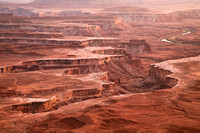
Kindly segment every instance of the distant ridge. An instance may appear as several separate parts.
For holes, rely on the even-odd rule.
[[[69,6],[78,7],[83,7],[88,6],[86,7],[98,6],[111,7],[112,5],[112,7],[116,5],[124,6],[138,5],[165,5],[182,4],[200,4],[200,0],[35,0],[31,3],[33,6],[37,6],[58,7],[71,7]]]
[[[40,6],[44,7],[42,6],[49,7],[83,7],[88,6],[86,7],[91,6],[89,7],[98,6],[103,6],[118,5],[123,3],[123,4],[127,3],[128,0],[58,0],[60,1],[56,0],[36,0],[31,3],[34,6]]]
[[[103,10],[105,12],[149,12],[151,11],[147,8],[137,7],[133,6],[135,7],[128,6],[126,7],[110,7]]]

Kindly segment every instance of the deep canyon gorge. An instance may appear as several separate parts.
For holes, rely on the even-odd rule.
[[[139,1],[87,0],[83,1],[77,0],[35,0],[29,3],[12,3],[0,2],[0,132],[5,133],[89,133],[97,132],[102,133],[200,133],[200,26],[200,6],[199,2],[194,0],[188,1],[170,1],[166,2],[158,1]],[[178,7],[171,6],[174,4],[180,5]]]

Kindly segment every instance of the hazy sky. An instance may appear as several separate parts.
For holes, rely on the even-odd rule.
[[[34,0],[0,0],[0,1],[12,3],[25,3],[33,1]]]
[[[132,3],[139,3],[137,2],[141,3],[146,4],[144,3],[149,4],[150,2],[150,4],[154,3],[155,4],[184,4],[189,3],[196,4],[194,3],[199,4],[200,2],[200,0],[124,0],[125,1],[130,1]],[[20,3],[25,3],[30,2],[35,0],[0,0],[1,1],[5,2]],[[59,2],[59,0],[54,0],[57,1]],[[44,0],[40,0],[42,1]],[[122,0],[120,0],[122,1],[124,1]]]

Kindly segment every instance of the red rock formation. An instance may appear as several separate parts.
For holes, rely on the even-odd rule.
[[[126,51],[123,49],[101,49],[99,50],[95,50],[90,53],[97,54],[103,54],[114,55],[118,54],[116,55],[125,54],[126,54]]]
[[[128,6],[130,7],[113,7],[104,9],[103,12],[118,12],[116,13],[121,12],[126,12],[124,13],[130,12],[128,13],[135,12],[150,12],[150,10],[146,8],[138,7],[132,7]]]
[[[181,17],[175,15],[167,14],[162,14],[146,13],[140,13],[134,12],[136,13],[107,13],[105,14],[115,15],[121,18],[122,18],[128,22],[133,23],[156,23],[163,22],[161,23],[174,22],[178,22],[182,21]]]
[[[12,105],[12,108],[10,109],[20,111],[24,113],[31,113],[29,112],[35,113],[40,111],[38,110],[42,110],[44,109],[40,107],[43,105],[43,102],[34,102],[30,103],[17,105]]]
[[[170,14],[173,16],[177,16],[181,18],[182,19],[199,19],[200,17],[200,10],[198,9],[194,10],[184,11],[176,11]]]
[[[107,72],[106,73],[101,79],[101,80],[110,81],[110,74],[111,73]]]
[[[71,75],[75,75],[80,74],[80,69],[78,68],[73,68],[71,69],[67,69],[65,72],[65,74]]]
[[[165,86],[170,88],[175,87],[173,86],[177,85],[178,81],[179,80],[171,77],[168,77],[169,75],[173,73],[174,72],[172,72],[169,70],[165,70],[161,68],[157,67],[156,67],[152,65],[150,70],[149,72],[149,76],[156,79],[156,80],[162,84],[167,85]]]
[[[17,37],[26,38],[63,38],[64,36],[63,34],[59,33],[48,33],[34,32],[30,32],[26,33],[28,32],[24,32],[16,31],[17,32],[13,31],[3,30],[0,32],[0,37],[12,37],[19,38]]]
[[[1,73],[8,73],[15,72],[13,73],[18,72],[22,72],[33,71],[40,70],[40,67],[37,65],[20,65],[16,66],[11,66],[3,68],[1,68]]]
[[[116,83],[117,84],[121,84],[121,82],[127,83],[127,82],[131,77],[135,77],[136,72],[141,69],[142,65],[141,64],[141,60],[138,58],[126,58],[119,60],[115,59],[107,60],[104,62],[104,64],[99,65],[99,69],[103,71],[107,71],[109,72],[108,77],[104,77],[103,79],[107,79],[111,81]]]
[[[151,50],[150,45],[145,41],[147,40],[139,40],[133,39],[135,40],[130,40],[130,42],[128,43],[122,43],[122,47],[124,47],[128,53],[132,54],[133,55],[138,55],[146,53],[151,53]]]
[[[120,56],[114,56],[106,57],[102,59],[95,58],[83,59],[52,59],[36,60],[23,62],[19,65],[14,66],[10,66],[2,68],[1,69],[1,73],[21,72],[34,71],[40,70],[42,69],[46,70],[51,69],[71,68],[78,68],[80,69],[80,73],[87,73],[95,71],[98,71],[98,65],[99,65],[106,60],[115,59],[122,59],[122,60],[127,57],[123,55],[118,55]]]
[[[79,98],[94,96],[99,96],[100,94],[100,90],[96,89],[84,89],[82,90],[73,90],[72,95],[74,98],[81,97]]]

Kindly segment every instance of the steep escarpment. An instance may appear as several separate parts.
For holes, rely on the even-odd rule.
[[[37,32],[33,32],[17,31],[1,30],[0,35],[0,37],[13,37],[20,38],[18,37],[25,38],[64,38],[64,35],[60,33],[51,33]]]
[[[147,40],[139,40],[133,39],[132,41],[131,39],[129,43],[124,42],[126,43],[122,43],[122,47],[124,47],[128,53],[132,54],[133,55],[138,55],[146,53],[151,53],[151,50],[150,45],[145,41]]]
[[[26,44],[35,45],[65,45],[71,47],[75,47],[80,48],[84,46],[100,46],[98,45],[107,46],[112,46],[119,45],[121,43],[120,40],[119,40],[115,38],[83,38],[74,40],[68,39],[61,38],[63,39],[55,38],[50,38],[52,39],[46,38],[20,38],[4,37],[0,37],[1,38],[0,42],[3,43],[10,43],[22,45]]]
[[[182,11],[176,11],[172,13],[171,14],[171,15],[178,16],[182,19],[199,19],[200,17],[200,10],[196,9],[196,10]]]
[[[69,35],[73,36],[77,36],[84,35],[81,33],[85,33],[85,35],[92,35],[87,31],[89,31],[88,28],[90,27],[86,26],[79,26],[75,25],[61,26],[48,25],[50,26],[45,25],[31,24],[22,24],[24,25],[20,24],[21,25],[17,24],[1,24],[0,27],[0,29],[6,30],[4,29],[17,30],[26,30],[32,32],[43,32],[60,33],[64,33],[66,35],[71,36]],[[79,30],[77,29],[78,27],[79,29]]]
[[[141,60],[138,58],[126,58],[128,59],[120,60],[108,60],[99,66],[100,70],[107,71],[109,72],[109,76],[108,74],[106,79],[105,77],[105,79],[115,82],[116,84],[127,83],[128,79],[137,77],[138,76],[139,76],[140,71],[142,67]]]
[[[134,7],[128,6],[130,7],[126,6],[128,7],[114,7],[103,9],[103,12],[127,12],[125,13],[130,12],[130,13],[133,12],[149,12],[151,11],[147,8],[138,7]]]
[[[3,76],[10,75],[24,75],[26,78],[26,75],[33,75],[33,78],[39,73],[44,76],[47,75],[54,78],[47,80],[43,79],[42,81],[38,83],[37,79],[32,80],[28,81],[28,87],[30,84],[31,89],[28,91],[24,91],[19,89],[15,96],[19,97],[23,96],[23,98],[19,98],[15,101],[21,101],[20,103],[10,106],[6,106],[5,109],[14,110],[20,111],[24,113],[38,113],[50,111],[55,110],[63,106],[69,105],[76,102],[81,102],[90,99],[105,97],[122,94],[127,94],[129,93],[121,84],[128,81],[129,78],[134,78],[142,67],[141,61],[139,58],[135,58],[130,55],[122,45],[120,40],[111,38],[110,39],[100,38],[95,38],[91,39],[87,39],[79,41],[83,47],[74,49],[74,51],[68,51],[69,58],[51,58],[26,61],[22,61],[19,65],[8,66],[0,69]],[[62,79],[67,78],[73,78],[77,80],[81,80],[82,84],[78,81],[77,83],[71,85],[70,87],[61,85]],[[13,86],[19,88],[24,86],[19,82],[24,82],[17,76],[14,80]],[[51,84],[52,80],[56,80],[55,76],[59,76],[57,83],[55,82],[54,87],[48,86],[47,89],[45,83]],[[39,88],[32,88],[33,81],[37,83]],[[54,49],[54,52],[59,52],[63,53],[62,49]],[[48,97],[45,101],[40,98],[42,97]],[[73,43],[77,41],[75,41],[69,41]]]
[[[132,23],[143,23],[148,22],[152,23],[152,22],[156,23],[163,22],[167,23],[168,22],[179,22],[181,21],[181,17],[173,15],[167,14],[162,14],[146,13],[140,13],[134,12],[136,13],[107,13],[105,14],[115,15],[119,17],[124,19],[126,21]]]
[[[183,75],[187,73],[188,72],[182,72],[179,70],[181,67],[181,71],[183,68],[188,70],[188,68],[185,66],[190,66],[189,69],[191,69],[190,67],[192,67],[189,65],[199,64],[198,59],[199,61],[199,56],[196,57],[193,57],[180,59],[176,60],[170,60],[163,62],[151,65],[151,67],[149,71],[149,76],[144,80],[143,81],[144,84],[146,80],[146,84],[150,86],[150,83],[155,84],[153,85],[157,84],[161,85],[158,87],[168,88],[172,88],[178,86],[179,86],[183,83],[187,81],[189,79],[184,79],[179,75]],[[198,73],[190,73],[192,74],[187,74],[189,75],[198,76]],[[199,67],[198,67],[193,71],[198,71],[199,69]],[[185,76],[189,78],[191,76]],[[153,80],[154,82],[154,83],[152,82]],[[184,66],[181,66],[182,65]]]
[[[51,59],[43,60],[27,61],[20,64],[22,65],[10,66],[3,68],[1,68],[1,73],[16,72],[20,72],[35,71],[45,69],[53,69],[74,68],[78,67],[89,68],[94,68],[94,70],[92,71],[98,70],[97,68],[99,64],[103,63],[101,62],[106,62],[106,60],[117,59],[122,59],[122,60],[127,57],[126,56],[120,55],[112,56],[104,58],[99,58],[101,59],[96,58],[84,59]],[[89,70],[88,71],[89,73]]]
[[[135,93],[148,92],[156,90],[172,88],[178,85],[178,84],[180,80],[178,77],[174,76],[175,73],[179,73],[179,72],[173,65],[166,61],[167,62],[164,62],[153,64],[150,66],[148,75],[144,77],[141,77],[136,80],[134,80],[131,84],[127,85],[126,89],[130,91]]]
[[[26,18],[22,17],[18,17],[11,15],[10,16],[3,14],[0,15],[0,16],[5,19],[0,20],[0,29],[4,31],[0,33],[6,33],[1,35],[6,37],[6,36],[10,37],[12,35],[14,35],[12,37],[16,37],[20,35],[20,37],[24,38],[28,38],[34,36],[29,34],[33,33],[35,33],[35,37],[38,37],[38,34],[42,35],[38,38],[42,38],[42,36],[47,36],[48,33],[61,34],[67,36],[75,36],[96,37],[100,37],[104,36],[111,37],[116,37],[119,35],[119,31],[123,31],[126,27],[127,29],[127,24],[124,24],[123,20],[114,16],[102,14],[95,15],[97,14],[75,15],[70,15],[70,14],[66,16],[47,16],[31,18]],[[15,31],[15,34],[9,34],[8,35],[8,30],[11,31]],[[25,36],[23,37],[21,33],[16,33],[18,32],[23,32]]]
[[[101,132],[119,132],[146,131],[156,132],[154,131],[169,132],[199,132],[199,108],[198,103],[200,102],[198,98],[199,96],[199,66],[199,57],[192,58],[187,58],[159,63],[153,65],[150,73],[151,77],[154,77],[161,81],[165,81],[166,74],[172,78],[178,78],[179,80],[177,85],[169,89],[164,90],[155,90],[152,92],[147,93],[133,94],[110,97],[105,97],[98,99],[92,99],[81,102],[81,99],[87,95],[93,96],[97,96],[99,92],[98,89],[79,90],[61,95],[67,97],[74,96],[78,98],[60,103],[58,102],[59,96],[52,98],[52,102],[47,102],[42,105],[38,101],[37,105],[32,103],[32,105],[35,105],[35,109],[41,109],[43,106],[52,111],[47,113],[43,113],[45,110],[38,110],[30,109],[29,105],[25,106],[26,104],[10,106],[10,109],[22,111],[22,112],[26,113],[26,118],[22,117],[19,113],[13,113],[17,118],[13,124],[5,125],[7,127],[16,124],[21,126],[19,127],[27,127],[32,131],[40,131],[47,132],[59,130],[66,131],[72,130],[79,132],[85,131],[86,132],[95,132],[98,127]],[[108,80],[111,75],[107,73],[104,77],[104,79]],[[73,104],[75,100],[80,101]],[[56,110],[59,106],[63,106],[57,110]],[[38,114],[29,114],[33,112]],[[154,125],[159,125],[163,125],[154,127]],[[192,81],[188,79],[192,77]],[[16,127],[12,127],[12,129],[16,129]],[[27,109],[21,109],[23,108],[29,108]],[[47,126],[52,128],[46,128]]]
[[[114,55],[119,54],[117,55],[122,54],[126,54],[126,50],[125,49],[117,48],[112,48],[110,49],[97,49],[93,51],[91,51],[91,53],[96,54],[107,54]]]
[[[152,78],[156,79],[159,84],[161,84],[167,88],[171,88],[177,85],[178,81],[178,79],[171,77],[170,76],[172,73],[173,75],[173,72],[169,70],[166,70],[162,68],[157,67],[159,66],[153,65],[152,65],[150,70],[149,73],[149,77]]]
[[[50,111],[55,110],[57,110],[59,107],[69,105],[77,102],[81,102],[86,100],[89,99],[93,99],[103,97],[107,97],[113,95],[117,95],[121,93],[122,93],[122,89],[120,90],[119,91],[119,87],[116,86],[114,82],[106,81],[108,82],[102,82],[102,84],[97,88],[88,88],[82,89],[66,90],[56,95],[49,99],[45,99],[45,100],[38,98],[22,98],[23,103],[19,104],[16,104],[9,107],[5,107],[5,109],[20,111],[24,113],[38,113]],[[99,80],[101,79],[97,79],[95,80]]]

